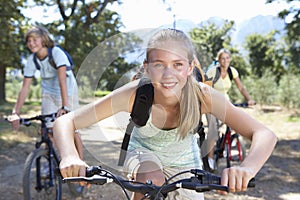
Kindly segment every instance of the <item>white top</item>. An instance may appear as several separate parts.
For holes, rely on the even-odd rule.
[[[69,60],[68,59],[65,53],[58,47],[54,46],[52,50],[52,54],[54,61],[56,65],[56,69],[52,66],[51,65],[48,60],[48,55],[45,59],[41,60],[37,58],[37,62],[38,62],[41,68],[40,70],[42,91],[43,94],[57,95],[61,96],[58,75],[58,68],[64,66],[70,66]],[[66,79],[68,96],[72,96],[72,94],[77,93],[77,85],[76,80],[72,71],[70,70],[66,70],[67,76],[67,81]],[[27,63],[24,69],[24,77],[30,78],[34,77],[34,75],[37,69],[33,59],[33,54],[32,54],[27,58]]]

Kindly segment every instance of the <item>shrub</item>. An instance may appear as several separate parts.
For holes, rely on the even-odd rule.
[[[300,89],[299,90],[300,83],[300,79],[299,75],[288,73],[282,77],[279,83],[278,94],[278,98],[281,105],[288,108],[300,108],[300,103],[299,99]]]

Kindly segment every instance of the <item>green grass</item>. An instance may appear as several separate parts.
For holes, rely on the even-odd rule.
[[[286,121],[289,122],[300,122],[300,116],[298,115],[292,115],[288,116],[288,117]]]
[[[15,104],[15,101],[10,100],[8,101],[0,104],[0,150],[4,150],[14,146],[20,143],[25,143],[31,140],[31,136],[36,132],[35,127],[21,127],[19,131],[13,131],[11,125],[5,119],[6,116],[10,115]],[[22,114],[28,114],[35,113],[40,111],[40,102],[36,101],[30,101],[25,103],[22,109]]]

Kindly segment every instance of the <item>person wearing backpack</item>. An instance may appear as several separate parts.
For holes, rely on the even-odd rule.
[[[245,191],[250,179],[255,176],[271,154],[277,141],[275,134],[265,126],[244,112],[234,107],[231,102],[213,88],[196,80],[193,74],[193,70],[196,65],[194,48],[189,38],[184,32],[174,29],[160,29],[149,39],[146,51],[146,57],[143,65],[145,73],[144,77],[130,82],[93,102],[67,114],[57,119],[54,125],[54,137],[61,155],[60,170],[63,177],[85,176],[85,170],[88,165],[79,157],[72,142],[74,130],[80,129],[91,125],[120,112],[127,112],[132,114],[136,103],[140,99],[147,104],[149,100],[151,105],[147,112],[146,122],[140,122],[138,116],[130,116],[137,124],[132,131],[124,167],[124,172],[128,178],[141,182],[149,180],[158,185],[164,184],[166,178],[171,176],[180,171],[193,168],[201,168],[200,150],[197,141],[197,137],[194,130],[198,125],[203,114],[210,113],[226,122],[241,133],[245,137],[252,139],[251,149],[246,158],[241,165],[232,167],[223,171],[221,184],[229,187],[231,192]],[[177,200],[182,199],[198,200],[204,198],[203,194],[190,190],[179,189],[174,192],[170,192],[167,199]],[[138,93],[139,85],[145,85],[153,99],[149,99],[145,96]],[[140,199],[143,195],[139,193],[133,193],[132,199]]]
[[[217,61],[215,65],[208,69],[206,73],[207,78],[212,81],[212,86],[218,91],[225,95],[226,99],[230,99],[228,92],[232,86],[232,80],[233,80],[240,92],[244,97],[247,101],[248,105],[251,106],[255,105],[255,101],[251,99],[251,97],[242,83],[239,77],[238,71],[234,67],[230,66],[231,60],[231,52],[227,49],[222,48],[218,51],[216,59]],[[217,135],[218,133],[216,120],[214,116],[207,114],[208,125],[209,123],[208,129],[209,135],[207,141],[208,160],[209,166],[211,170],[215,170],[215,165],[213,157],[213,148],[217,139]]]
[[[13,119],[12,126],[14,130],[18,130],[20,126],[19,120],[20,118],[21,110],[30,91],[30,86],[36,71],[39,70],[41,78],[42,97],[41,102],[41,114],[49,114],[57,112],[57,118],[79,107],[78,90],[76,80],[71,69],[71,64],[65,52],[60,48],[54,45],[53,41],[50,37],[48,32],[45,28],[38,26],[34,26],[28,30],[25,36],[26,45],[32,53],[28,58],[24,70],[24,77],[22,86],[15,105],[13,109],[11,119]],[[74,138],[77,150],[81,158],[83,158],[83,148],[81,139],[79,133],[76,132]],[[52,127],[54,123],[48,123],[47,126]],[[49,58],[49,50],[51,53],[51,58]]]

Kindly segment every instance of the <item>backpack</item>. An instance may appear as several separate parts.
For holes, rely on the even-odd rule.
[[[66,55],[71,66],[67,66],[67,70],[73,70],[74,68],[74,63],[72,58],[68,52],[60,46],[58,45],[54,45],[57,47],[61,49]],[[48,50],[48,58],[49,62],[53,68],[57,69],[56,66],[55,62],[54,61],[52,52],[53,48],[49,47]],[[38,62],[37,61],[37,56],[35,52],[33,55],[33,60],[35,64],[36,68],[36,69],[40,70],[41,67],[40,66]]]
[[[212,82],[213,84],[213,85],[217,82],[221,75],[221,70],[220,66],[217,66],[216,69],[216,73]],[[227,72],[231,81],[233,80],[233,76],[232,71],[230,65],[227,70]]]
[[[143,78],[139,81],[138,87],[136,91],[136,95],[133,106],[132,111],[130,115],[129,123],[127,126],[121,147],[121,149],[119,157],[118,166],[123,166],[125,160],[129,142],[132,131],[134,127],[134,126],[139,127],[145,126],[149,118],[154,96],[154,89],[152,84],[149,79]],[[198,125],[195,130],[199,135],[199,139],[200,145],[201,146],[205,138],[205,134],[202,121],[200,120],[199,124]],[[195,70],[194,73],[196,73]]]

